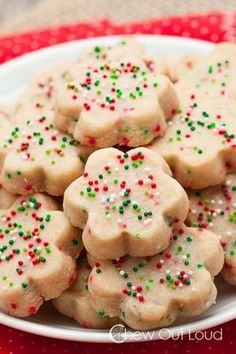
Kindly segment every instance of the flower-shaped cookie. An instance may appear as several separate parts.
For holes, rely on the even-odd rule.
[[[91,304],[96,311],[103,311],[111,317],[117,316],[129,326],[134,329],[143,330],[165,327],[174,322],[177,317],[192,316],[198,315],[215,302],[217,291],[212,278],[221,270],[223,263],[223,251],[218,240],[217,236],[206,230],[192,229],[183,225],[173,231],[173,242],[163,253],[150,257],[142,258],[124,257],[111,261],[97,261],[89,278],[89,292],[91,296]]]
[[[64,210],[73,225],[83,229],[83,242],[88,252],[100,259],[111,259],[128,254],[134,256],[143,256],[152,255],[166,248],[171,240],[171,229],[177,224],[184,221],[188,213],[189,205],[187,195],[178,182],[169,176],[169,168],[161,157],[147,149],[142,147],[131,150],[125,153],[113,148],[102,149],[95,152],[88,158],[83,176],[73,182],[67,189],[64,196]]]
[[[69,63],[57,63],[48,69],[41,72],[34,77],[29,84],[16,106],[16,111],[20,108],[25,105],[32,104],[36,102],[42,106],[43,105],[49,108],[53,108],[55,101],[55,96],[59,86],[69,80],[71,80],[70,71],[71,67],[75,64],[67,62]]]
[[[172,84],[167,77],[150,73],[147,69],[142,60],[135,59],[130,60],[126,59],[116,63],[104,64],[95,63],[89,64],[84,63],[77,66],[76,71],[76,80],[62,85],[57,95],[55,107],[55,123],[58,129],[72,134],[75,139],[85,145],[91,145],[99,147],[109,147],[117,144],[131,146],[137,146],[150,143],[155,137],[163,135],[166,129],[166,120],[171,117],[178,107],[178,102],[176,94]]]
[[[88,278],[91,272],[91,266],[88,264],[86,256],[82,255],[78,262],[78,270],[76,279],[72,286],[64,292],[57,298],[53,300],[53,304],[58,311],[64,315],[73,318],[82,326],[88,328],[108,328],[120,321],[116,318],[111,318],[106,315],[104,311],[100,311],[96,312],[92,307],[90,303],[89,295],[88,290]]]
[[[227,99],[230,98],[236,99],[236,87],[235,83],[236,65],[236,44],[223,43],[216,46],[216,48],[208,55],[199,60],[199,63],[195,64],[192,70],[188,70],[188,73],[183,76],[176,85],[176,87],[180,94],[183,91],[191,92],[193,88],[197,94],[198,92],[203,93],[212,98],[216,99],[221,96]]]
[[[161,57],[157,58],[152,58],[147,55],[144,47],[142,43],[137,40],[135,36],[128,36],[120,39],[116,44],[112,45],[96,45],[85,50],[79,57],[78,63],[84,62],[89,63],[94,63],[99,62],[100,64],[104,63],[107,64],[119,60],[123,60],[131,55],[143,60],[148,70],[148,71],[157,73],[162,74],[168,74],[168,67],[165,62]]]
[[[61,133],[55,129],[53,122],[53,112],[45,109],[40,106],[27,105],[18,112],[17,116],[14,117],[14,125],[8,129],[4,128],[4,134],[0,134],[0,161],[1,183],[10,193],[25,194],[29,194],[35,192],[46,192],[52,195],[63,195],[65,189],[72,181],[81,175],[84,166],[80,158],[78,150],[78,144],[71,136]]]
[[[155,141],[150,146],[151,149],[161,154],[168,163],[176,179],[185,187],[192,189],[204,188],[209,186],[216,185],[224,181],[227,173],[236,169],[236,136],[235,113],[235,100],[218,97],[217,99],[210,98],[204,94],[197,94],[193,88],[192,94],[182,98],[186,101],[188,97],[188,102],[184,102],[182,106],[182,111],[175,116],[168,129],[164,137]]]
[[[78,62],[102,62],[102,61],[107,63],[111,61],[114,61],[122,59],[128,56],[132,55],[140,58],[144,58],[146,54],[145,55],[145,50],[143,45],[133,36],[122,37],[116,44],[112,45],[95,45],[84,50],[79,57]]]
[[[207,189],[194,192],[189,192],[190,204],[190,213],[188,219],[192,227],[206,228],[219,236],[222,245],[225,251],[225,262],[222,274],[225,280],[231,284],[236,285],[236,175],[233,174],[228,175],[226,180],[223,184]]]
[[[74,258],[78,256],[82,248],[81,233],[78,229],[73,228],[63,213],[55,210],[55,202],[49,197],[43,195],[37,194],[30,197],[20,197],[8,210],[0,210],[0,267],[1,271],[0,282],[0,310],[8,314],[19,317],[25,317],[35,314],[44,301],[58,296],[67,288],[68,288],[76,276],[76,263]]]
[[[235,83],[236,65],[236,46],[229,44],[218,45],[215,51],[198,64],[186,75],[175,85],[180,101],[181,113],[175,116],[165,136],[161,139],[153,143],[153,149],[161,154],[167,161],[172,169],[175,176],[180,182],[184,186],[192,189],[203,188],[221,183],[224,181],[227,172],[232,171],[236,169],[236,138],[235,111],[236,87]]]

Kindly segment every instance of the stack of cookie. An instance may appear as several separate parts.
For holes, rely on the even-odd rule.
[[[208,57],[186,58],[174,62],[149,58],[141,44],[131,37],[122,39],[115,46],[95,46],[82,53],[76,63],[63,63],[35,78],[10,116],[0,110],[0,256],[0,310],[13,316],[26,317],[35,314],[45,300],[53,299],[54,306],[63,314],[73,318],[82,326],[90,328],[108,328],[121,321],[134,329],[143,330],[169,326],[178,316],[198,316],[216,301],[217,293],[214,278],[223,269],[223,278],[236,286],[236,177],[232,174],[236,165],[236,127],[233,120],[236,94],[233,75],[236,70],[236,50],[233,45],[221,44]]]

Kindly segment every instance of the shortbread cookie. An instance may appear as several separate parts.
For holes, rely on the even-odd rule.
[[[204,60],[205,58],[204,56],[196,55],[186,55],[186,56],[174,59],[170,59],[167,61],[167,65],[168,69],[167,70],[167,74],[173,82],[176,82],[183,78],[190,71],[195,68],[196,65]]]
[[[170,236],[171,230],[177,224],[184,221],[188,213],[189,204],[186,194],[181,186],[174,179],[169,176],[170,172],[168,167],[162,158],[158,155],[145,148],[137,148],[124,153],[113,147],[96,151],[88,158],[83,175],[68,187],[64,196],[64,210],[73,225],[83,229],[83,242],[88,252],[100,259],[111,259],[128,254],[134,256],[143,256],[152,255],[166,248],[171,240]]]
[[[3,188],[2,188],[0,184],[0,209],[6,209],[10,207],[17,198],[17,196],[10,193]]]
[[[86,62],[87,63],[94,63],[98,62],[107,64],[119,60],[123,60],[131,55],[138,58],[143,60],[147,68],[150,72],[154,72],[160,74],[168,74],[168,67],[165,62],[161,57],[157,58],[152,58],[147,55],[144,47],[141,42],[137,40],[134,36],[129,36],[120,39],[116,44],[112,45],[96,45],[87,49],[83,52],[81,54],[78,61],[80,63]]]
[[[74,258],[78,256],[82,248],[81,233],[78,229],[73,228],[65,216],[63,212],[55,210],[55,202],[49,197],[40,194],[29,197],[20,197],[8,210],[0,210],[0,267],[1,271],[0,284],[0,310],[10,315],[18,317],[26,317],[35,314],[44,301],[57,297],[75,280],[77,268]]]
[[[138,330],[145,330],[168,326],[174,322],[177,317],[186,317],[199,315],[215,302],[217,291],[213,281],[214,276],[219,273],[223,265],[223,250],[216,235],[206,230],[192,229],[183,225],[173,231],[172,237],[173,241],[167,249],[159,255],[143,258],[124,257],[110,261],[97,261],[89,278],[88,284],[93,308],[97,311],[103,311],[111,317],[117,316],[129,326]]]
[[[190,202],[190,212],[188,220],[193,227],[206,228],[219,236],[222,245],[225,251],[225,262],[222,274],[226,281],[236,286],[236,174],[230,174],[224,183],[218,186],[195,192],[189,192]]]
[[[83,255],[79,260],[78,265],[78,271],[76,280],[70,288],[64,292],[57,298],[53,300],[53,304],[56,309],[62,314],[75,319],[81,326],[88,328],[108,328],[120,321],[116,318],[111,318],[106,315],[104,311],[100,311],[96,312],[92,307],[90,303],[89,295],[88,290],[88,278],[91,272],[91,267],[87,261],[87,257]]]
[[[48,108],[53,108],[55,101],[55,96],[59,86],[69,80],[71,81],[70,70],[73,65],[69,63],[57,63],[45,70],[36,75],[31,81],[24,93],[19,101],[16,106],[16,111],[23,106],[26,105],[35,103]]]
[[[226,100],[230,98],[236,99],[236,87],[234,78],[236,73],[236,44],[223,44],[219,45],[208,55],[194,67],[194,70],[190,70],[187,75],[184,75],[182,79],[178,82],[176,87],[180,94],[181,95],[182,90],[189,92],[194,88],[196,95],[198,92],[203,93],[212,98],[218,99],[218,96],[223,96]]]
[[[235,120],[236,86],[234,82],[234,77],[236,73],[236,45],[224,45],[220,46],[201,63],[198,65],[176,85],[177,92],[180,100],[180,104],[181,112],[174,117],[167,132],[164,137],[154,142],[151,148],[161,154],[169,164],[175,177],[179,180],[182,185],[188,188],[195,189],[216,185],[223,182],[227,173],[236,169],[236,129]]]
[[[119,60],[131,55],[141,58],[144,58],[146,55],[144,47],[134,36],[128,36],[120,39],[116,44],[112,45],[95,45],[84,50],[79,57],[78,62],[105,62],[107,63],[113,61]]]
[[[124,61],[107,65],[92,65],[82,64],[77,67],[77,80],[63,85],[59,91],[57,96],[55,109],[55,123],[58,129],[72,134],[74,138],[82,144],[100,147],[106,147],[118,144],[130,146],[137,146],[147,144],[151,142],[153,138],[164,134],[166,127],[166,120],[172,116],[178,106],[178,101],[172,84],[166,76],[150,74],[144,66],[143,61],[133,60],[135,61]]]
[[[70,136],[60,132],[55,129],[53,121],[53,112],[43,108],[40,105],[35,107],[28,105],[21,109],[15,117],[14,124],[6,133],[0,136],[0,159],[1,183],[10,193],[25,194],[30,194],[34,192],[45,192],[56,196],[63,195],[65,189],[72,181],[81,175],[84,166],[80,158],[78,148],[78,143]]]

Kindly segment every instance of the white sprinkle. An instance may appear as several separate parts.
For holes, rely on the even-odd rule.
[[[28,160],[28,155],[26,154],[22,154],[22,160],[24,161]]]

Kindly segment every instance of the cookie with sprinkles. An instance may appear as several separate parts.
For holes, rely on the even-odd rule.
[[[36,192],[46,192],[51,195],[60,196],[71,182],[82,174],[84,165],[80,158],[78,147],[78,143],[69,135],[59,132],[55,127],[53,121],[53,111],[44,108],[37,104],[22,107],[14,118],[14,124],[0,136],[0,158],[1,184],[10,192],[24,195]]]
[[[120,38],[118,42],[112,45],[101,45],[97,44],[91,47],[85,49],[80,55],[77,62],[106,62],[119,60],[130,55],[131,52],[133,56],[141,57],[139,58],[144,58],[146,54],[145,49],[142,43],[135,38],[135,36],[128,36],[126,37]]]
[[[204,58],[194,65],[193,69],[188,71],[188,73],[181,78],[175,87],[181,94],[182,90],[189,92],[194,89],[197,95],[198,92],[203,93],[212,98],[217,99],[222,96],[226,100],[230,98],[236,99],[236,87],[234,78],[236,73],[236,44],[223,43],[216,46],[214,50],[210,54],[205,56]]]
[[[135,59],[127,60],[109,64],[81,64],[77,66],[76,73],[76,80],[62,85],[57,95],[55,107],[55,123],[58,129],[72,134],[74,139],[85,145],[90,145],[98,147],[108,147],[118,144],[133,147],[150,143],[155,137],[163,135],[167,126],[166,120],[172,117],[178,106],[178,102],[176,94],[172,84],[168,78],[164,76],[155,74],[148,71],[142,60]]]
[[[43,106],[50,108],[54,107],[55,100],[55,96],[59,86],[63,83],[71,79],[70,72],[70,68],[75,64],[67,62],[69,63],[55,63],[54,65],[34,76],[21,97],[16,106],[16,111],[25,105],[37,103]]]
[[[163,59],[160,56],[159,58],[155,57],[151,58],[152,57],[147,56],[145,49],[142,43],[137,40],[135,36],[129,36],[121,38],[116,44],[112,45],[96,45],[87,49],[83,52],[81,54],[78,61],[79,63],[83,62],[90,63],[98,62],[107,64],[111,62],[123,59],[131,55],[144,60],[146,66],[148,70],[161,74],[167,74],[168,70],[168,67]]]
[[[82,327],[99,329],[100,328],[108,328],[119,322],[119,318],[111,318],[107,316],[105,312],[101,310],[97,312],[93,309],[90,303],[88,288],[88,278],[91,272],[91,267],[88,263],[86,255],[82,255],[79,259],[78,264],[78,271],[76,279],[72,286],[64,292],[57,298],[53,300],[53,305],[58,311],[64,315],[75,319]]]
[[[219,236],[222,245],[225,251],[225,261],[222,273],[225,280],[231,284],[236,285],[236,174],[229,174],[226,179],[225,182],[217,186],[193,192],[194,191],[189,191],[190,206],[190,213],[188,219],[188,221],[193,227],[206,228]]]
[[[80,254],[82,247],[81,236],[81,232],[73,227],[65,216],[63,212],[56,210],[55,201],[47,196],[38,194],[28,197],[19,197],[9,209],[0,210],[0,311],[16,317],[27,317],[35,314],[44,301],[57,297],[66,289],[68,288],[75,278],[77,270],[75,258]]]
[[[181,110],[172,120],[165,136],[153,143],[151,148],[161,154],[169,164],[175,176],[183,186],[193,189],[204,188],[222,183],[226,177],[226,174],[236,169],[236,136],[235,113],[236,91],[235,81],[236,67],[236,46],[232,44],[221,44],[200,63],[195,66],[193,70],[183,77],[175,86],[179,97]]]
[[[145,330],[169,326],[179,317],[186,317],[199,315],[213,304],[216,298],[217,292],[213,279],[220,271],[223,265],[223,250],[216,235],[206,230],[187,227],[183,225],[173,231],[172,236],[173,241],[165,251],[157,255],[143,258],[136,258],[127,256],[111,260],[103,261],[91,259],[89,263],[94,264],[88,283],[93,308],[97,311],[102,310],[111,317],[117,316],[129,326],[134,329]]]
[[[166,248],[171,240],[171,230],[179,223],[184,221],[188,213],[189,204],[187,196],[182,187],[170,175],[169,168],[162,158],[144,147],[133,149],[126,153],[114,148],[101,149],[91,154],[87,161],[83,175],[72,183],[65,192],[64,199],[64,210],[73,225],[83,229],[83,242],[87,251],[99,259],[111,259],[128,254],[134,256],[145,256],[152,255]]]

